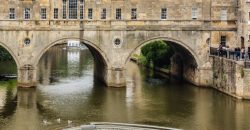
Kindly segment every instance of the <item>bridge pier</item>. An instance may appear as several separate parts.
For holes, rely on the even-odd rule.
[[[36,70],[33,66],[29,65],[24,65],[23,67],[19,68],[18,69],[18,87],[35,87],[36,85],[37,80],[36,77],[37,73],[36,75]]]
[[[126,78],[125,69],[123,68],[110,68],[112,69],[107,69],[107,71],[105,77],[105,82],[107,86],[112,87],[125,87],[126,85]]]

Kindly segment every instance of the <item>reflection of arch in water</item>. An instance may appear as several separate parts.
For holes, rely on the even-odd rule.
[[[7,88],[5,89],[7,89],[6,94],[5,103],[3,107],[2,109],[1,107],[2,110],[0,114],[3,118],[7,118],[12,116],[15,112],[17,107],[17,96],[13,89]]]

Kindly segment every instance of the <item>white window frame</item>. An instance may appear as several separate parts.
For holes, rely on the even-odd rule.
[[[194,20],[198,19],[198,8],[194,7],[193,9],[192,7],[192,19]]]
[[[88,19],[92,20],[93,18],[93,8],[88,8]]]
[[[27,20],[31,19],[31,13],[30,15],[31,9],[29,8],[24,8],[24,19]]]
[[[137,8],[132,8],[131,11],[131,18],[132,20],[136,20],[137,18]]]
[[[161,8],[161,18],[162,20],[166,20],[168,16],[167,13],[168,15],[168,9],[166,8]]]
[[[58,19],[59,17],[59,9],[58,8],[54,8],[53,13],[54,16],[53,17],[54,19]]]
[[[221,17],[220,15],[221,21],[226,21],[227,19],[227,10],[226,9],[222,9],[221,12]]]
[[[47,20],[47,9],[45,8],[41,8],[40,11],[40,18],[45,20],[46,18]]]
[[[15,8],[9,8],[9,19],[16,19],[16,17]]]
[[[84,19],[84,0],[80,0],[80,19]]]
[[[106,8],[102,8],[101,13],[101,19],[103,19],[103,20],[107,19],[107,9]]]
[[[62,17],[63,19],[67,19],[67,0],[63,0],[62,7]]]
[[[120,8],[116,8],[116,13],[115,17],[116,15],[116,20],[121,20],[122,18],[122,9]]]
[[[77,19],[78,17],[78,0],[68,0],[68,16],[69,14],[68,18],[71,19]]]

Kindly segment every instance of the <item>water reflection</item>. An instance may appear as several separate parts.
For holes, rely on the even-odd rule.
[[[9,119],[9,123],[6,129],[13,130],[32,130],[36,130],[41,128],[41,123],[40,121],[36,103],[36,94],[35,89],[31,89],[18,89],[17,96],[17,100],[18,100],[16,109],[14,115]]]
[[[246,101],[240,101],[218,92],[211,89],[203,89],[184,83],[180,83],[172,79],[168,76],[149,71],[132,63],[128,63],[127,78],[127,87],[119,89],[105,87],[101,84],[94,83],[93,74],[93,59],[90,52],[85,50],[72,52],[65,51],[61,47],[53,48],[44,55],[39,65],[40,71],[39,77],[40,85],[35,89],[20,89],[16,90],[16,81],[10,81],[0,82],[0,125],[1,129],[14,130],[25,130],[29,129],[33,130],[60,129],[67,127],[85,124],[94,121],[121,122],[147,124],[181,128],[191,130],[215,129],[222,130],[228,130],[232,129],[243,130],[250,128],[250,102]],[[68,121],[73,121],[69,125]]]

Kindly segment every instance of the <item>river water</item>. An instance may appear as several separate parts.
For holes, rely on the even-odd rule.
[[[95,81],[93,77],[93,59],[89,50],[75,51],[66,51],[59,47],[53,47],[41,59],[39,65],[39,84],[37,88],[29,89],[16,88],[16,80],[0,81],[0,129],[9,130],[48,130],[59,129],[86,124],[90,122],[114,122],[133,123],[164,126],[192,130],[250,130],[250,102],[237,100],[231,97],[212,89],[201,88],[172,79],[168,76],[150,71],[133,63],[129,63],[127,69],[127,88],[107,88],[102,84]]]

